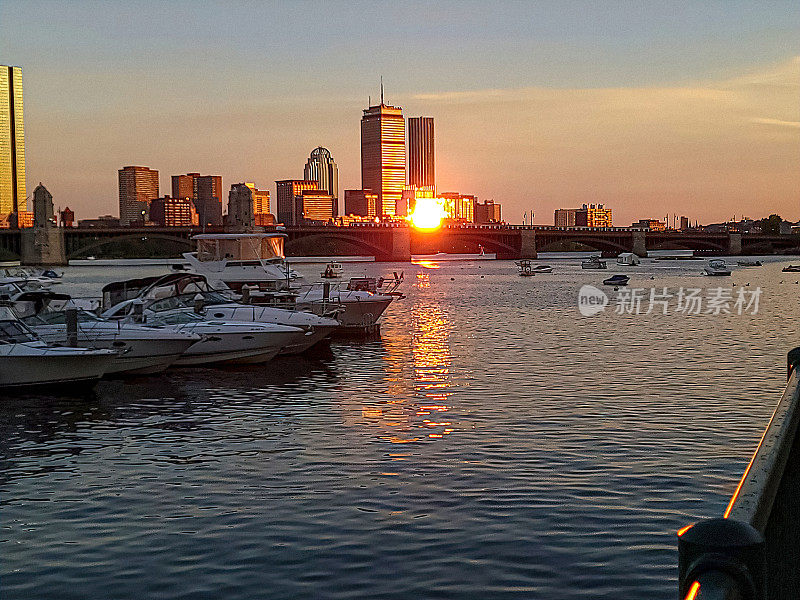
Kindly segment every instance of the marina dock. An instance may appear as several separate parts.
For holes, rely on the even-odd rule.
[[[708,519],[679,529],[679,597],[688,600],[735,598],[785,600],[797,598],[800,587],[800,477],[800,441],[797,434],[800,413],[800,348],[794,348],[787,356],[788,382],[755,452],[721,518]]]

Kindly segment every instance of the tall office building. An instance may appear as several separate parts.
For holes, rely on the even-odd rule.
[[[10,213],[16,213],[27,210],[26,196],[25,159],[22,72],[21,68],[0,65],[0,220],[5,220]]]
[[[333,217],[338,216],[338,168],[335,162],[332,158],[330,151],[323,147],[317,147],[312,152],[304,168],[304,180],[310,180],[317,181],[319,190],[323,190],[333,197]]]
[[[223,196],[221,176],[200,176],[195,178],[195,193],[194,200],[199,219],[200,226],[220,227],[223,225],[222,212],[222,204]]]
[[[172,175],[172,197],[184,199],[191,198],[194,204],[198,217],[200,226],[221,227],[223,223],[222,216],[222,202],[223,196],[221,176],[203,176],[198,173],[189,173],[185,175]]]
[[[370,191],[378,195],[377,213],[382,216],[394,216],[397,203],[401,200],[405,182],[405,121],[400,107],[385,105],[382,98],[381,104],[364,110],[361,122],[361,161],[362,189]]]
[[[159,197],[159,174],[157,170],[139,166],[128,166],[118,170],[119,186],[119,197],[120,225],[129,226],[131,222],[138,221],[144,222],[148,218],[150,202]]]
[[[434,144],[434,123],[432,117],[416,117],[408,119],[408,184],[413,187],[431,190],[435,190],[435,167]]]
[[[190,173],[185,175],[174,175],[171,177],[172,189],[172,197],[175,198],[185,199],[187,198],[194,199],[195,193],[195,178],[200,177],[200,173]]]
[[[299,225],[302,218],[302,192],[305,190],[319,190],[317,181],[297,180],[280,180],[276,181],[277,191],[276,195],[277,213],[278,222],[288,225]]]

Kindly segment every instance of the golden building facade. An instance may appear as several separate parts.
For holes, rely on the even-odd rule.
[[[127,166],[122,169],[118,170],[120,223],[123,226],[128,226],[133,222],[145,222],[149,213],[150,202],[159,197],[159,172],[148,167],[136,166]]]
[[[0,218],[6,217],[8,214],[26,210],[27,206],[26,200],[25,155],[22,72],[21,67],[6,66],[0,65]]]
[[[378,198],[377,213],[381,216],[394,216],[397,203],[401,200],[405,182],[406,161],[405,146],[405,120],[402,113],[402,108],[382,104],[364,109],[361,124],[361,159],[362,189],[376,194]]]

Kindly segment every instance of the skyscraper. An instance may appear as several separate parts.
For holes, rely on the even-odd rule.
[[[435,190],[435,166],[434,143],[434,123],[432,117],[416,117],[408,119],[408,184],[413,187],[431,190]]]
[[[401,200],[405,181],[405,121],[400,107],[385,105],[382,98],[381,104],[364,110],[361,122],[361,159],[362,189],[370,191],[378,195],[377,211],[379,215],[394,216],[397,202]]]
[[[198,214],[200,226],[204,226],[221,227],[223,224],[222,213],[222,200],[223,196],[222,187],[222,180],[221,176],[199,176],[194,179],[195,189],[194,203]]]
[[[0,65],[0,220],[6,218],[8,214],[26,210],[25,146],[24,139],[22,69],[18,67]]]
[[[304,180],[308,180],[317,181],[319,190],[323,190],[333,197],[333,217],[338,216],[338,168],[329,151],[323,147],[317,147],[312,151],[304,169]]]
[[[222,226],[222,176],[203,176],[198,173],[189,173],[185,175],[173,175],[171,179],[172,187],[172,198],[192,198],[199,220],[199,224],[203,227],[207,226],[218,227]]]
[[[276,195],[277,213],[278,222],[288,225],[297,225],[301,223],[303,213],[302,204],[302,192],[305,190],[318,190],[318,183],[315,181],[297,180],[278,180],[276,183],[277,191]]]
[[[120,225],[129,226],[132,221],[146,221],[149,213],[149,205],[151,201],[159,197],[159,172],[148,167],[134,166],[127,166],[118,170],[119,184],[119,197]]]

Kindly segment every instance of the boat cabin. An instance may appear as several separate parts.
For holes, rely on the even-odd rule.
[[[200,234],[192,237],[197,243],[197,259],[202,262],[227,261],[227,266],[237,266],[236,262],[241,261],[242,265],[251,262],[258,264],[262,261],[273,262],[281,262],[285,259],[284,250],[284,241],[287,236],[282,233],[246,233],[226,234]]]

